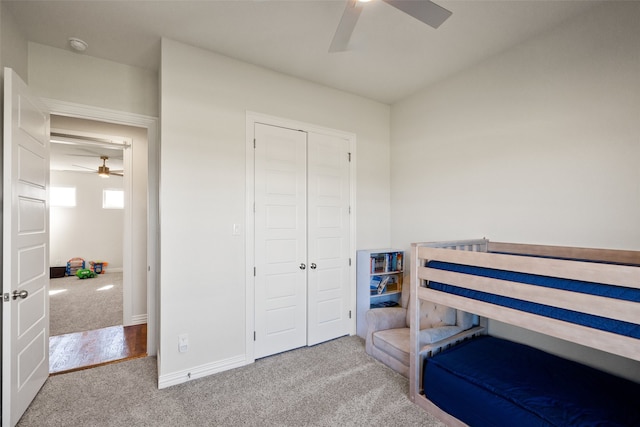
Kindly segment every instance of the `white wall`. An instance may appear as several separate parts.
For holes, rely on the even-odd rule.
[[[640,249],[640,136],[640,28],[638,19],[640,2],[619,2],[605,5],[558,29],[428,88],[392,107],[392,234],[394,244],[407,247],[411,241],[477,237],[518,242]]]
[[[392,107],[392,171],[391,175],[392,241],[394,246],[408,249],[411,242],[482,237],[502,241],[640,250],[640,14],[640,2],[608,2],[550,32],[425,89]],[[630,369],[628,361],[608,361],[608,366],[622,371]],[[574,348],[575,355],[583,354],[583,350]]]
[[[4,7],[4,4],[0,4],[1,15],[0,16],[0,44],[1,68],[10,67],[27,83],[27,71],[28,64],[27,57],[27,41],[14,21],[11,11]]]
[[[161,232],[162,236],[160,329],[160,379],[171,377],[186,380],[188,372],[223,369],[245,357],[245,253],[244,236],[232,236],[232,223],[245,224],[245,117],[248,110],[354,133],[357,137],[357,248],[387,246],[389,242],[389,106],[332,89],[293,78],[173,41],[164,39],[162,45],[161,76]],[[189,352],[178,353],[178,334],[189,334]]]
[[[41,97],[54,99],[156,117],[158,116],[158,77],[156,72],[126,65],[36,43],[28,42],[29,61],[28,66],[29,84]]]
[[[64,266],[70,258],[77,257],[84,258],[89,269],[89,261],[105,261],[109,263],[106,271],[115,270],[122,271],[123,220],[124,216],[122,209],[102,209],[102,202],[103,189],[123,189],[122,177],[114,176],[104,179],[95,174],[60,171],[52,171],[50,177],[50,183],[52,187],[76,187],[76,207],[50,207],[50,258],[52,266]]]

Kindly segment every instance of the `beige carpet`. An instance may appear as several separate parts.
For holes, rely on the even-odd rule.
[[[50,377],[17,426],[23,427],[72,426],[365,426],[445,426],[408,400],[408,380],[366,355],[363,340],[355,335],[262,359],[253,364],[161,390],[157,389],[156,358],[146,358]]]
[[[91,279],[83,279],[73,276],[51,279],[50,284],[50,336],[60,335],[68,333],[85,331],[123,324],[122,273],[108,272]]]

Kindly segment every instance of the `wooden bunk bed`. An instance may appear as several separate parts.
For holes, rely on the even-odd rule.
[[[485,336],[488,318],[635,360],[640,360],[640,251],[609,250],[501,243],[479,240],[420,243],[412,244],[411,269],[411,290],[419,299],[445,305],[479,315],[479,325],[445,341],[419,348],[417,327],[411,330],[410,399],[451,426],[480,425],[511,425],[516,418],[519,425],[581,425],[601,421],[614,411],[616,419],[606,418],[607,425],[640,425],[640,409],[634,399],[640,394],[640,384],[608,374],[529,347]],[[531,393],[520,397],[520,389],[508,383],[512,378]],[[414,309],[412,325],[418,324],[419,313]],[[549,371],[554,378],[543,378]],[[631,414],[616,415],[629,409]],[[589,387],[613,389],[605,391]]]

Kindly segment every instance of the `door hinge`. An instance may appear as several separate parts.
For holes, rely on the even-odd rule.
[[[8,293],[4,293],[3,296],[3,301],[5,302],[9,302],[10,300],[10,294]]]
[[[256,332],[255,330],[253,334],[254,340],[255,342],[256,340]]]
[[[349,310],[349,319],[353,318],[352,317],[352,312],[353,311]]]
[[[352,264],[352,260],[350,257],[348,261],[349,262],[349,266],[353,265]]]
[[[348,161],[351,162],[351,154],[349,151],[348,156]]]
[[[256,149],[256,140],[254,137],[253,142],[254,149]]]
[[[257,273],[256,267],[254,265],[253,270],[253,276],[255,277]]]
[[[351,214],[351,206],[349,206],[348,210],[348,214]]]

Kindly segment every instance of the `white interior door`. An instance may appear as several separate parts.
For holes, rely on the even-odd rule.
[[[29,94],[28,86],[10,69],[5,68],[4,106],[3,237],[3,269],[2,426],[15,425],[48,377],[49,363],[49,302],[48,298],[49,278],[49,233],[48,196],[49,172],[49,116],[39,99]]]
[[[349,240],[350,166],[349,141],[335,136],[313,133],[308,133],[308,257],[310,268],[308,275],[308,346],[349,334],[350,329],[349,310],[350,293],[349,286]]]
[[[254,355],[258,358],[300,347],[306,345],[307,315],[306,304],[307,300],[306,207],[306,152],[307,134],[304,132],[256,123],[254,129],[255,143],[255,337]]]

